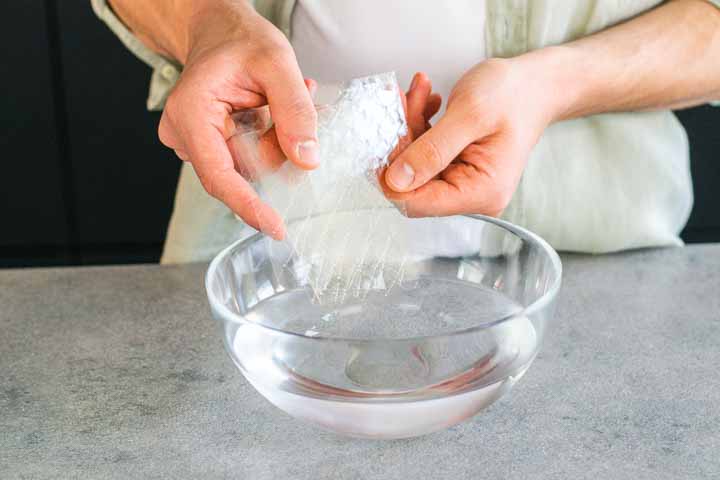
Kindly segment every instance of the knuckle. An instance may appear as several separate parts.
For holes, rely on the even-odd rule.
[[[252,206],[253,202],[253,196],[248,192],[241,189],[235,190],[230,187],[231,183],[228,178],[228,175],[235,175],[235,171],[223,170],[205,174],[197,173],[203,187],[210,196],[224,203],[234,210],[240,209],[241,210],[247,206]]]
[[[197,174],[202,186],[211,197],[215,198],[219,198],[217,187],[217,183],[212,176],[208,175],[198,172]]]
[[[168,96],[163,109],[164,114],[172,116],[176,113],[180,104],[184,101],[185,93],[185,89],[184,85],[181,80],[172,90]]]
[[[181,110],[185,99],[182,90],[179,88],[175,88],[171,93],[166,100],[161,119],[161,126],[164,124],[170,127],[175,123],[176,119],[183,118],[178,114]]]
[[[266,73],[273,73],[284,70],[295,61],[295,55],[291,48],[283,43],[276,42],[272,42],[257,49],[251,54],[249,62],[256,67],[259,72]]]
[[[214,170],[210,172],[204,172],[200,169],[195,169],[199,171],[198,176],[203,187],[209,195],[221,201],[224,199],[226,190],[224,187],[225,184],[223,171]]]
[[[161,143],[167,147],[174,149],[178,147],[176,144],[173,132],[173,128],[170,123],[170,121],[164,113],[158,127],[158,137]]]

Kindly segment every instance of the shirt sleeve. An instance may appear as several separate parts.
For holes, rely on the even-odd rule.
[[[153,69],[147,101],[147,109],[153,111],[162,110],[169,93],[179,77],[182,67],[175,62],[153,51],[144,45],[122,22],[115,14],[105,0],[91,0],[92,7],[96,15],[100,18],[131,52]]]

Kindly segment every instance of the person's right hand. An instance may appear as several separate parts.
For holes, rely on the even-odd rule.
[[[280,147],[289,160],[305,170],[315,168],[319,162],[316,128],[317,115],[291,46],[282,33],[244,2],[208,2],[209,7],[197,7],[189,33],[185,66],[181,77],[167,101],[159,127],[160,141],[175,151],[180,158],[191,163],[203,186],[209,194],[221,201],[251,226],[277,239],[284,238],[283,221],[272,208],[262,202],[250,184],[239,172],[247,171],[231,153],[226,142],[236,129],[229,115],[232,111],[269,104]]]

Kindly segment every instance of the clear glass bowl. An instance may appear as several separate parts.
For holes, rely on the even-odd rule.
[[[524,375],[538,352],[561,284],[561,262],[556,252],[537,235],[501,220],[480,216],[460,216],[410,220],[389,209],[351,213],[356,215],[388,215],[401,224],[408,243],[401,246],[412,253],[400,264],[391,261],[374,272],[375,278],[359,287],[334,292],[329,288],[320,295],[309,282],[308,267],[292,250],[259,234],[229,246],[213,260],[206,275],[206,287],[213,316],[220,322],[226,350],[248,381],[273,404],[293,416],[345,435],[383,439],[411,437],[442,429],[469,418],[506,393]]]

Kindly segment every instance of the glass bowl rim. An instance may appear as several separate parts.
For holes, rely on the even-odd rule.
[[[246,238],[235,241],[219,252],[210,263],[205,276],[205,289],[212,310],[219,313],[224,320],[239,324],[245,324],[250,323],[265,330],[278,334],[302,338],[307,340],[331,342],[366,343],[386,343],[416,341],[426,339],[459,336],[491,328],[500,324],[519,317],[527,317],[543,309],[555,299],[560,289],[562,281],[562,263],[558,254],[552,246],[540,236],[524,228],[498,218],[477,214],[462,214],[457,216],[465,217],[490,223],[510,232],[523,240],[537,245],[549,258],[556,276],[548,291],[533,302],[518,312],[476,325],[435,335],[424,335],[412,337],[390,338],[372,338],[317,335],[311,336],[296,332],[255,322],[246,318],[242,315],[232,312],[226,305],[213,295],[211,285],[221,262],[225,260],[234,250],[243,250],[249,245],[266,237],[263,233],[258,232]]]

